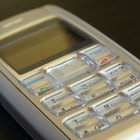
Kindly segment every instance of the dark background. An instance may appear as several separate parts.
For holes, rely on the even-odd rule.
[[[25,11],[34,8],[47,4],[54,4],[64,8],[65,9],[73,13],[92,25],[102,32],[121,45],[130,51],[138,57],[140,58],[140,44],[139,46],[140,38],[140,1],[138,0],[82,0],[30,0],[0,0],[0,21],[1,21],[9,17]],[[16,140],[18,139],[31,140],[30,136],[24,131],[8,113],[4,110],[2,106],[0,106],[0,140]]]

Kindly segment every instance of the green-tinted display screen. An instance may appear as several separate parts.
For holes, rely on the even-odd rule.
[[[18,37],[6,45],[2,46],[0,49],[0,54],[1,58],[13,68],[17,73],[21,74],[25,73],[42,65],[53,60],[71,52],[74,51],[91,43],[92,41],[86,37],[80,32],[78,32],[67,24],[59,20],[55,20],[45,24],[42,26],[33,29],[32,32],[29,32],[19,37],[17,36]]]

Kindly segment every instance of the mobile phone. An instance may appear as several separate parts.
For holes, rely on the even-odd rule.
[[[78,140],[82,139],[87,140],[100,139],[98,140],[106,139],[110,140],[132,138],[139,133],[140,121],[139,123],[140,115],[140,60],[135,56],[90,25],[72,14],[56,6],[48,5],[43,7],[29,11],[8,19],[0,23],[0,102],[8,111],[34,139],[41,140],[47,139],[74,140]]]

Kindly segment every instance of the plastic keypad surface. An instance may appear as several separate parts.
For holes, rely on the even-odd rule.
[[[113,65],[99,72],[102,75],[107,78],[107,79],[112,81],[116,87],[120,88],[132,83],[133,82],[138,80],[139,75],[137,71],[127,64],[120,62],[118,63]]]
[[[55,65],[52,67],[47,68],[46,71],[47,75],[55,82],[57,86],[62,86],[64,85],[70,81],[76,78],[77,78],[82,75],[87,74],[91,72],[91,68],[90,64],[88,64],[85,62],[81,60],[74,57],[74,58],[69,59],[61,63],[59,63]]]
[[[83,79],[80,81],[76,83],[69,86],[74,93],[79,95],[84,101],[85,99],[85,102],[90,102],[106,94],[108,94],[112,92],[115,88],[108,83],[104,81],[100,78],[96,76],[90,76],[90,77]]]
[[[57,91],[56,92],[49,95],[45,97],[46,98],[42,101],[43,105],[47,107],[51,112],[57,116],[63,115],[63,114],[67,112],[83,105],[84,105],[81,99],[78,98],[73,96],[70,92],[64,89]]]
[[[108,127],[108,124],[105,122],[97,118],[97,117],[94,113],[94,112],[87,110],[83,110],[74,114],[68,118],[66,119],[68,120],[64,121],[64,125],[73,131],[73,133],[75,133],[78,137],[82,138],[94,133],[98,133],[97,132],[104,129]]]
[[[54,61],[54,63],[50,64],[46,67],[39,73],[27,78],[21,83],[26,87],[28,91],[37,96],[41,96],[40,102],[44,107],[48,111],[57,118],[62,117],[62,124],[73,134],[80,138],[84,138],[89,137],[106,129],[112,127],[119,122],[131,117],[139,113],[140,109],[140,80],[139,82],[140,75],[138,70],[133,66],[127,62],[124,61],[119,55],[115,53],[109,47],[99,43],[92,46],[90,46],[82,50],[75,52],[71,55],[65,57],[59,61]]]
[[[122,91],[123,94],[127,97],[128,97],[128,99],[136,105],[137,105],[139,109],[140,107],[140,82],[138,83],[137,83]]]
[[[27,86],[27,87],[31,93],[35,95],[39,95],[50,90],[52,86],[45,78],[38,80],[31,84]]]
[[[96,66],[101,66],[106,64],[110,62],[117,57],[112,51],[103,45],[102,44],[99,44],[95,45],[93,47],[89,47],[89,48],[82,51],[79,53],[85,55],[85,57],[88,57],[92,60],[98,65]]]

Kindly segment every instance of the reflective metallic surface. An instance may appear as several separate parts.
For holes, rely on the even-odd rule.
[[[10,1],[7,0],[0,2],[0,9],[1,13],[0,16],[0,20],[2,20],[9,17],[21,12],[49,3],[58,5],[70,11],[83,19],[94,26],[101,31],[120,44],[125,47],[128,47],[128,49],[133,51],[135,54],[140,56],[138,51],[139,47],[138,45],[140,37],[140,33],[139,22],[138,20],[140,15],[139,5],[139,1],[134,1],[132,2],[124,0],[125,1],[116,1],[114,0],[106,2],[107,1],[99,1],[95,0],[86,2],[84,1],[76,0],[78,1],[71,0],[67,1],[49,0],[48,1],[44,0],[39,0],[41,1],[35,0],[23,1],[13,0],[13,1],[9,3],[9,2]],[[0,119],[3,125],[1,126],[0,127],[0,139],[6,140],[11,139],[16,139],[20,138],[27,139],[31,139],[25,132],[21,130],[21,129],[5,111],[4,111],[2,107],[1,110],[0,115],[1,113]],[[139,137],[137,133],[133,138],[129,136],[129,139],[136,139]],[[129,128],[132,129],[136,129],[134,128]],[[3,122],[5,119],[5,123]]]

